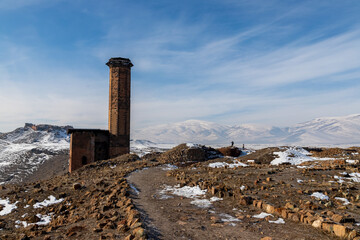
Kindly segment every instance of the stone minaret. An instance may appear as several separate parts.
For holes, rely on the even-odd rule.
[[[131,77],[131,68],[133,65],[129,59],[125,58],[111,58],[106,64],[110,69],[110,80],[109,103],[109,122],[110,142],[109,153],[110,157],[115,157],[124,154],[129,153],[130,147],[130,99]]]

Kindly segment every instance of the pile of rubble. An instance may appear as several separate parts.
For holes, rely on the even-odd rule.
[[[242,152],[239,148],[235,147],[224,147],[217,149],[217,150],[225,156],[237,157],[241,155],[242,153]]]
[[[161,163],[177,163],[188,162],[186,163],[193,162],[200,162],[221,157],[223,156],[221,153],[213,148],[201,145],[193,144],[181,144],[162,154],[161,155],[158,159]]]

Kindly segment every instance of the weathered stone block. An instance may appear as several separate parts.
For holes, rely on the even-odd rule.
[[[349,231],[350,230],[346,227],[342,225],[336,224],[333,225],[333,230],[335,235],[342,238],[346,237],[346,236]]]
[[[273,214],[275,211],[275,207],[269,204],[266,204],[266,209],[264,210],[268,213]]]

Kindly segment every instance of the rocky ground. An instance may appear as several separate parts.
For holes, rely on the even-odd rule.
[[[306,150],[285,147],[281,148],[267,148],[252,152],[243,151],[239,157],[222,157],[219,151],[195,145],[181,145],[164,153],[147,154],[140,159],[135,155],[125,155],[117,158],[88,165],[72,174],[64,174],[40,181],[14,185],[0,185],[0,239],[195,239],[360,239],[360,199],[359,148],[343,149],[306,149],[312,156],[302,155]],[[232,154],[237,151],[225,151],[220,152]],[[280,161],[279,165],[274,165],[274,160]]]
[[[135,155],[125,155],[118,158],[89,165],[71,174],[66,174],[45,180],[17,185],[2,185],[0,193],[0,205],[3,209],[0,213],[0,233],[1,239],[106,239],[130,239],[134,236],[144,238],[145,232],[139,217],[139,213],[135,208],[129,195],[129,186],[124,176],[140,168],[156,165],[149,160],[143,162]],[[3,213],[10,204],[16,205],[9,214]]]

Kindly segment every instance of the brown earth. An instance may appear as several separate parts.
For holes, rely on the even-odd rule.
[[[0,217],[0,239],[83,239],[126,239],[131,239],[136,236],[140,239],[145,239],[145,233],[139,218],[139,213],[128,196],[129,186],[125,178],[126,174],[143,167],[156,165],[156,163],[135,160],[139,158],[130,154],[109,160],[87,165],[74,173],[57,176],[50,179],[17,185],[10,185],[0,186],[0,199],[9,199],[11,203],[18,201],[17,208],[11,213]],[[33,225],[24,228],[21,223],[16,223],[17,220],[33,223],[40,221],[36,214],[48,215],[52,214],[52,222],[48,225]],[[41,208],[35,208],[33,204],[47,200],[50,195],[64,200],[60,203]]]
[[[333,237],[306,225],[297,224],[288,220],[286,224],[278,224],[270,223],[262,219],[252,218],[253,215],[261,213],[263,211],[251,206],[243,206],[239,204],[231,198],[226,198],[222,201],[214,202],[210,208],[200,208],[190,203],[192,199],[177,196],[167,199],[161,199],[160,191],[167,185],[173,186],[178,183],[174,178],[166,177],[166,171],[160,167],[156,167],[132,173],[127,179],[137,190],[132,192],[134,203],[140,210],[141,215],[149,234],[148,235],[149,239],[254,239],[258,240],[266,236],[270,236],[274,239],[333,239]],[[240,221],[229,222],[221,221],[225,213]],[[208,199],[213,195],[208,192]],[[270,219],[276,220],[279,218],[275,217]]]
[[[220,155],[213,149],[204,148],[196,149],[181,145],[163,154],[157,153],[146,155],[141,159],[134,155],[126,155],[116,158],[87,165],[71,174],[68,173],[35,182],[0,186],[0,199],[7,199],[18,206],[11,213],[0,217],[0,239],[147,239],[251,239],[260,239],[264,237],[275,239],[359,239],[360,228],[356,223],[360,222],[360,193],[359,184],[354,176],[359,172],[359,161],[347,162],[346,160],[358,160],[359,148],[311,150],[325,157],[338,157],[334,160],[309,162],[302,164],[301,168],[290,165],[273,166],[268,164],[275,158],[274,151],[284,151],[278,148],[266,148],[238,158],[221,158],[208,160]],[[206,199],[216,196],[224,200],[213,202],[209,208],[201,208],[190,203],[193,199],[166,194],[173,198],[162,199],[160,192],[165,185],[197,186],[206,191]],[[210,168],[208,163],[217,162],[233,163],[235,160],[248,164],[248,167],[222,168]],[[51,222],[47,225],[34,224],[24,228],[17,220],[33,223],[40,222],[36,214],[51,215]],[[42,208],[35,208],[33,204],[46,200],[51,195],[64,201]],[[175,163],[179,168],[174,170],[162,170],[159,164]],[[328,196],[330,200],[320,200],[310,196],[318,191]],[[274,216],[263,219],[257,219],[252,216],[266,211]],[[39,176],[46,176],[46,169],[51,169],[51,164],[43,169],[43,173],[38,172]],[[283,217],[285,224],[269,223]],[[343,201],[335,198],[346,198],[350,203],[345,206]],[[227,221],[225,216],[239,220]],[[64,167],[60,159],[58,167]],[[139,191],[137,195],[135,188]]]

